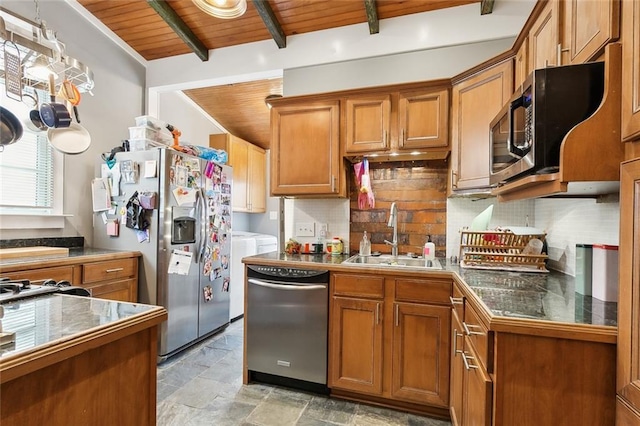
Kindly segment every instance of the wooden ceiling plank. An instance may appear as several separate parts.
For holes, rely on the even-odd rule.
[[[364,0],[365,10],[369,27],[370,34],[375,34],[379,33],[379,22],[377,14],[376,4],[376,0]]]
[[[286,47],[286,37],[279,22],[267,0],[252,0],[253,4],[268,30],[278,47],[282,49]]]
[[[202,61],[208,61],[209,57],[209,52],[206,46],[197,38],[193,32],[182,20],[168,4],[165,0],[147,0],[147,2],[165,21],[178,35],[193,51]]]
[[[481,3],[481,15],[490,14],[492,13],[494,4],[494,0],[482,0]]]

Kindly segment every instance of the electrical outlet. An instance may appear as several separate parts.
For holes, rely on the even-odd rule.
[[[300,222],[296,224],[295,232],[296,236],[301,237],[311,237],[315,236],[315,224],[312,222]]]
[[[327,237],[327,225],[326,223],[322,223],[320,224],[319,225],[319,236],[325,238]]]

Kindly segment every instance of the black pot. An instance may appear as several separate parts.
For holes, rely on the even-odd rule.
[[[0,132],[0,153],[5,145],[13,144],[21,138],[23,133],[23,127],[19,120],[12,112],[5,108],[0,106],[0,119],[1,123]]]
[[[70,126],[71,122],[71,117],[68,109],[64,104],[52,102],[53,103],[45,103],[40,106],[40,118],[45,125],[50,128],[65,128]]]

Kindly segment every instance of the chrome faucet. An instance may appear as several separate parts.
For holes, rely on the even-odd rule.
[[[398,254],[397,228],[397,217],[398,213],[397,206],[395,202],[393,202],[390,209],[390,215],[388,223],[388,227],[393,227],[393,238],[392,242],[388,241],[389,240],[384,240],[385,243],[392,246],[392,256],[397,258]]]

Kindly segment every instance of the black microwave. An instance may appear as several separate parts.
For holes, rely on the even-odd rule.
[[[533,71],[516,91],[514,95],[490,123],[490,184],[499,184],[524,175],[551,173],[559,171],[560,149],[563,139],[572,128],[592,115],[602,102],[604,91],[604,61],[581,64],[546,68]]]

